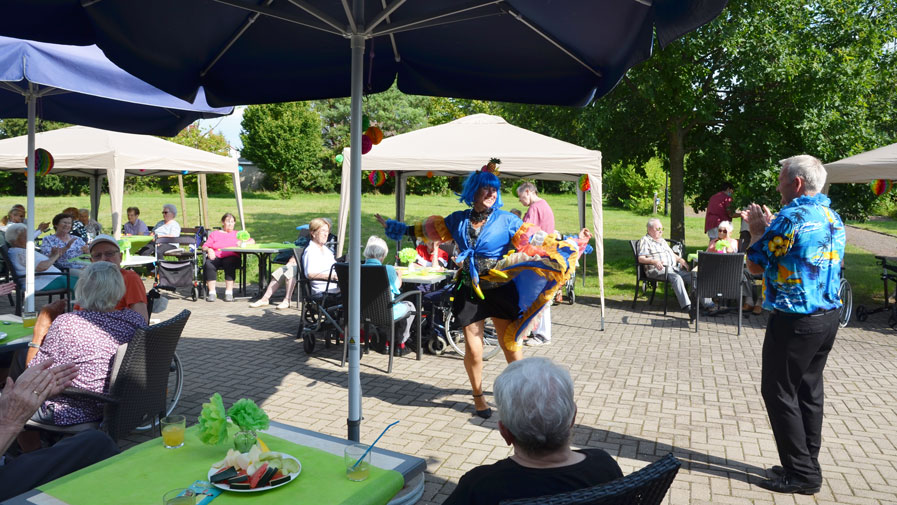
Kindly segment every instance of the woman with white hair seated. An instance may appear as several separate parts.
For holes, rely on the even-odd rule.
[[[63,243],[62,246],[50,248],[46,255],[36,250],[34,251],[35,265],[35,273],[44,272],[48,274],[54,273],[60,275],[35,275],[34,280],[35,291],[62,289],[66,287],[66,278],[54,264],[64,256],[71,246],[71,243]],[[18,276],[24,278],[26,274],[26,247],[28,239],[28,229],[24,223],[14,223],[7,228],[6,239],[9,245],[9,256]],[[73,276],[70,280],[70,287],[74,288],[78,278]]]
[[[176,221],[177,211],[176,205],[171,204],[164,204],[162,211],[163,219],[158,222],[154,227],[151,234],[154,238],[164,238],[179,237],[181,233],[181,225]],[[170,249],[177,248],[177,244],[163,244],[156,248],[155,242],[151,242],[142,248],[138,253],[140,255],[155,255],[157,249],[160,257],[166,251]]]
[[[707,249],[708,252],[725,253],[736,253],[738,250],[738,242],[737,238],[733,237],[733,226],[731,221],[721,221],[717,226],[717,237],[711,240]]]
[[[614,459],[605,451],[597,448],[573,450],[569,446],[577,410],[575,404],[572,378],[566,369],[543,357],[533,357],[510,363],[496,379],[493,388],[500,419],[498,424],[499,432],[508,445],[513,445],[514,453],[507,459],[472,469],[464,475],[443,505],[495,505],[505,500],[546,496],[595,486],[623,477],[622,471]]]
[[[119,346],[130,341],[138,329],[146,326],[146,320],[132,309],[114,310],[125,291],[125,285],[118,265],[103,260],[88,265],[82,272],[76,288],[76,298],[82,310],[59,315],[53,322],[35,358],[28,364],[29,368],[48,360],[52,360],[58,365],[75,363],[81,371],[73,381],[73,386],[100,393],[106,393],[110,368]],[[62,396],[45,401],[33,418],[40,422],[62,426],[95,421],[102,418],[103,404],[94,400],[78,399]]]
[[[366,259],[364,265],[371,265],[378,266],[383,264],[388,252],[388,247],[385,241],[381,238],[377,236],[371,236],[368,241],[364,250],[364,255]],[[392,299],[401,293],[400,289],[402,284],[401,274],[391,265],[385,265]],[[404,301],[399,303],[393,304],[393,317],[394,321],[398,321],[415,310],[414,304],[408,301]],[[395,354],[401,356],[405,348],[405,343],[410,337],[410,333],[414,316],[406,317],[404,327],[401,334],[402,336],[397,348]]]

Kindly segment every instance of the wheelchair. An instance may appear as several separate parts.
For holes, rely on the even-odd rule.
[[[324,340],[325,348],[329,348],[334,344],[338,345],[345,332],[338,322],[342,319],[342,310],[341,297],[339,293],[331,294],[327,293],[331,281],[327,280],[327,287],[324,294],[314,294],[311,288],[311,281],[306,277],[303,266],[304,247],[293,248],[293,256],[297,261],[298,284],[297,288],[301,306],[301,312],[296,336],[297,340],[302,340],[306,355],[314,352],[316,345],[316,334],[324,332]],[[334,269],[332,265],[330,277],[334,278]]]
[[[891,295],[897,299],[897,258],[893,257],[879,256],[875,256],[879,264],[882,268],[881,278],[883,282],[884,300],[883,306],[871,310],[862,305],[858,306],[856,310],[856,317],[861,322],[866,321],[869,315],[884,311],[889,311],[888,325],[892,328],[897,327],[897,304],[892,304],[889,302]],[[889,293],[888,282],[890,281],[895,283],[895,289],[894,293]]]

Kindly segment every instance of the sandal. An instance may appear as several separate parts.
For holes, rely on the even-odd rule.
[[[485,419],[489,419],[492,415],[492,411],[491,407],[487,407],[487,408],[482,410],[476,409],[475,405],[475,414],[479,417]],[[471,395],[475,398],[479,398],[483,397],[483,393],[476,395]]]

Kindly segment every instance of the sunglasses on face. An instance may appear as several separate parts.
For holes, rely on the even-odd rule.
[[[718,229],[718,233],[728,233],[728,230],[726,229]]]

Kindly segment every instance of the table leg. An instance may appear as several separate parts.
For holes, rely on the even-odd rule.
[[[240,282],[240,286],[241,296],[246,296],[246,272],[247,262],[245,254],[240,254],[241,262]]]

